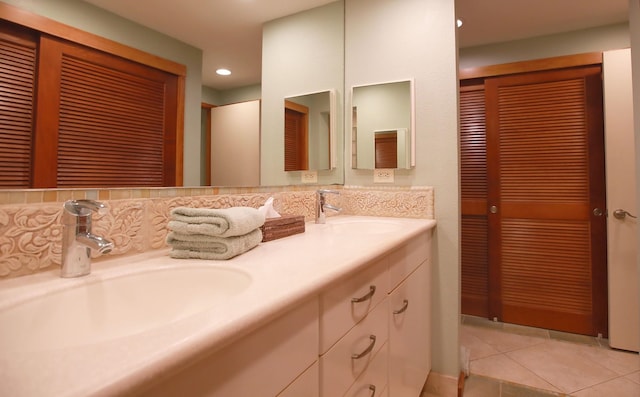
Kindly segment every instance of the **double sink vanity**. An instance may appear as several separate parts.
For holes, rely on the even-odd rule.
[[[0,281],[0,387],[3,396],[105,396],[128,395],[155,396],[367,396],[418,396],[430,370],[430,249],[434,220],[359,216],[332,216],[324,224],[306,223],[306,232],[265,243],[228,261],[213,261],[170,259],[166,249],[127,257],[117,257],[97,263],[87,277],[61,279],[58,271]]]

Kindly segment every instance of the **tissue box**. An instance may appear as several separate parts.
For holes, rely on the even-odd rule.
[[[303,215],[287,215],[283,214],[281,217],[271,218],[267,218],[263,226],[261,226],[263,237],[262,241],[265,242],[289,236],[294,234],[303,233],[305,230],[305,220]]]

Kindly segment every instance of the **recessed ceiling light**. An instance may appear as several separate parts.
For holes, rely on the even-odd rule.
[[[227,76],[231,74],[231,71],[227,69],[221,68],[219,69],[217,69],[216,72],[217,74],[223,76]]]
[[[456,24],[459,29],[463,24],[463,20],[459,18],[456,20]]]

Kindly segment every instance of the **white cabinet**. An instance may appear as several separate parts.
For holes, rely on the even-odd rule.
[[[362,374],[369,370],[370,364],[386,344],[388,333],[387,303],[388,277],[388,258],[384,257],[375,261],[364,270],[332,286],[320,294],[320,384],[321,396],[342,396]],[[382,362],[384,377],[377,377],[384,383],[376,386],[381,387],[386,385],[386,353],[384,353],[385,358]]]
[[[276,396],[278,397],[319,397],[319,366],[317,361],[310,367],[282,392]]]
[[[431,366],[430,347],[430,253],[431,235],[430,231],[413,238],[393,251],[372,261],[361,270],[329,286],[310,299],[259,329],[153,386],[143,396],[166,397],[190,396],[207,397],[249,396],[306,397],[381,397],[418,397],[425,382]]]
[[[391,396],[419,396],[431,368],[430,339],[430,314],[429,267],[427,263],[423,263],[389,295],[390,312],[389,325],[389,391]]]
[[[290,385],[301,393],[296,395],[313,396],[318,394],[317,374],[311,373],[297,382],[318,359],[318,299],[312,299],[269,323],[258,330],[186,368],[141,395],[151,397],[180,397],[184,396],[213,397],[246,396],[276,396]]]
[[[419,396],[431,368],[430,343],[430,267],[429,260],[431,239],[430,232],[417,236],[387,255],[375,261],[366,269],[323,292],[320,297],[320,384],[322,397],[346,396],[357,397],[388,395],[392,397],[402,397]],[[355,353],[367,351],[367,346],[372,349],[359,359],[352,358]]]
[[[391,397],[402,396],[419,396],[431,368],[431,351],[430,314],[431,302],[430,281],[431,277],[430,254],[431,238],[430,233],[418,236],[390,255],[389,327],[389,393]]]
[[[361,376],[356,379],[345,395],[345,397],[378,397],[386,395],[387,374],[388,354],[388,347],[385,345],[376,353],[366,372]]]
[[[387,314],[388,310],[386,298],[368,314],[364,319],[348,332],[326,353],[320,357],[320,378],[321,396],[342,396],[358,377],[370,370],[370,365],[374,358],[386,343],[388,332]],[[386,385],[386,376],[380,380],[385,383],[375,385],[379,387]],[[386,360],[384,360],[384,372],[386,375]]]
[[[388,274],[388,260],[385,256],[357,274],[338,283],[322,293],[320,297],[320,354],[324,353],[361,320],[365,318],[371,310],[386,298],[389,287]]]

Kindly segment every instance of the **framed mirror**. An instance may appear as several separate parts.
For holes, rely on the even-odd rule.
[[[392,168],[409,169],[415,167],[415,136],[414,95],[413,80],[406,80],[359,86],[352,87],[351,95],[352,117],[352,168],[361,169]]]
[[[334,89],[284,98],[284,171],[321,170],[329,170],[335,168],[336,164],[335,112],[336,108]]]

